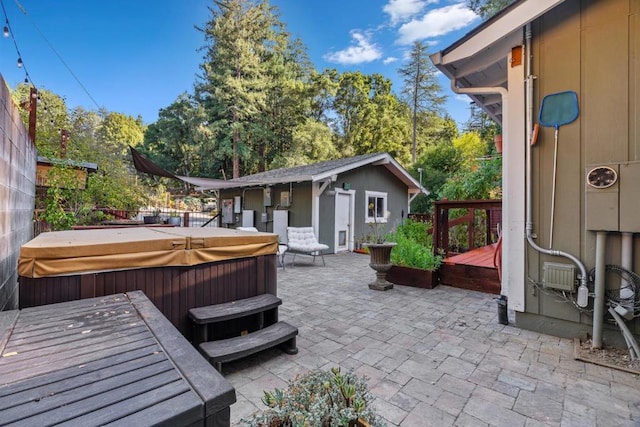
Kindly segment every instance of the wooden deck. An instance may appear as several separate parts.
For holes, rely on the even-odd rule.
[[[149,425],[200,425],[229,426],[229,406],[236,401],[234,388],[208,364],[140,291],[102,297],[0,313],[0,425],[43,426],[57,424],[87,426],[110,424],[138,426]]]
[[[496,294],[500,294],[501,285],[497,269],[494,265],[494,254],[496,245],[495,243],[460,254],[451,256],[445,258],[439,270],[440,283],[455,287],[474,290]]]
[[[494,265],[493,258],[499,233],[499,225],[502,219],[501,210],[502,200],[465,200],[457,201],[443,200],[435,203],[433,239],[435,251],[442,251],[447,254],[439,270],[440,283],[455,287],[497,294],[501,292],[501,283],[497,269]],[[466,245],[467,251],[460,254],[452,254],[450,243],[450,228],[466,224],[467,240]],[[476,214],[482,213],[485,233],[484,242],[479,242],[476,233]],[[466,210],[467,214],[454,219],[449,218],[450,212],[455,210]],[[477,244],[485,246],[476,247]]]

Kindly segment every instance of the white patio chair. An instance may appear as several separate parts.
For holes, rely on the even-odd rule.
[[[298,254],[313,256],[313,261],[315,264],[315,256],[322,256],[323,266],[326,266],[324,258],[324,251],[328,250],[330,246],[318,242],[312,227],[287,227],[287,252],[294,255],[291,266],[293,266],[295,261],[295,255]]]

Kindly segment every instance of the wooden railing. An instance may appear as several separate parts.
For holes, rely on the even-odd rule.
[[[488,245],[497,241],[499,230],[502,224],[502,200],[467,200],[457,201],[443,200],[434,203],[433,236],[433,245],[435,251],[441,251],[447,256],[453,253],[459,253],[451,251],[450,242],[450,229],[458,225],[467,224],[467,246],[464,250],[470,250],[476,248],[476,215],[480,212],[484,212],[483,225],[485,238],[480,246]],[[468,211],[465,215],[449,220],[449,214],[452,209],[464,209]]]

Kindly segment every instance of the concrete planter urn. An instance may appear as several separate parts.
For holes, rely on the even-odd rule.
[[[392,249],[396,246],[396,242],[387,242],[383,243],[368,243],[364,245],[368,249],[370,256],[370,262],[369,266],[376,271],[376,280],[369,284],[369,288],[375,290],[385,291],[393,288],[393,284],[386,280],[386,275],[392,266],[390,258]]]

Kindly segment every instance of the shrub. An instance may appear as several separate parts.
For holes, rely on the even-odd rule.
[[[429,223],[408,220],[399,226],[394,234],[390,239],[397,243],[391,253],[391,260],[392,264],[429,270],[436,270],[440,265],[442,261],[442,256],[433,253],[432,244],[432,235],[427,233]]]
[[[335,426],[346,427],[358,419],[363,420],[371,426],[379,426],[384,425],[371,407],[372,398],[367,388],[365,377],[358,377],[351,372],[342,375],[339,368],[333,368],[329,371],[314,370],[299,376],[290,382],[288,388],[284,390],[277,389],[273,392],[265,391],[262,402],[270,408],[255,415],[250,419],[242,419],[243,424],[251,426],[269,426],[314,427]]]

